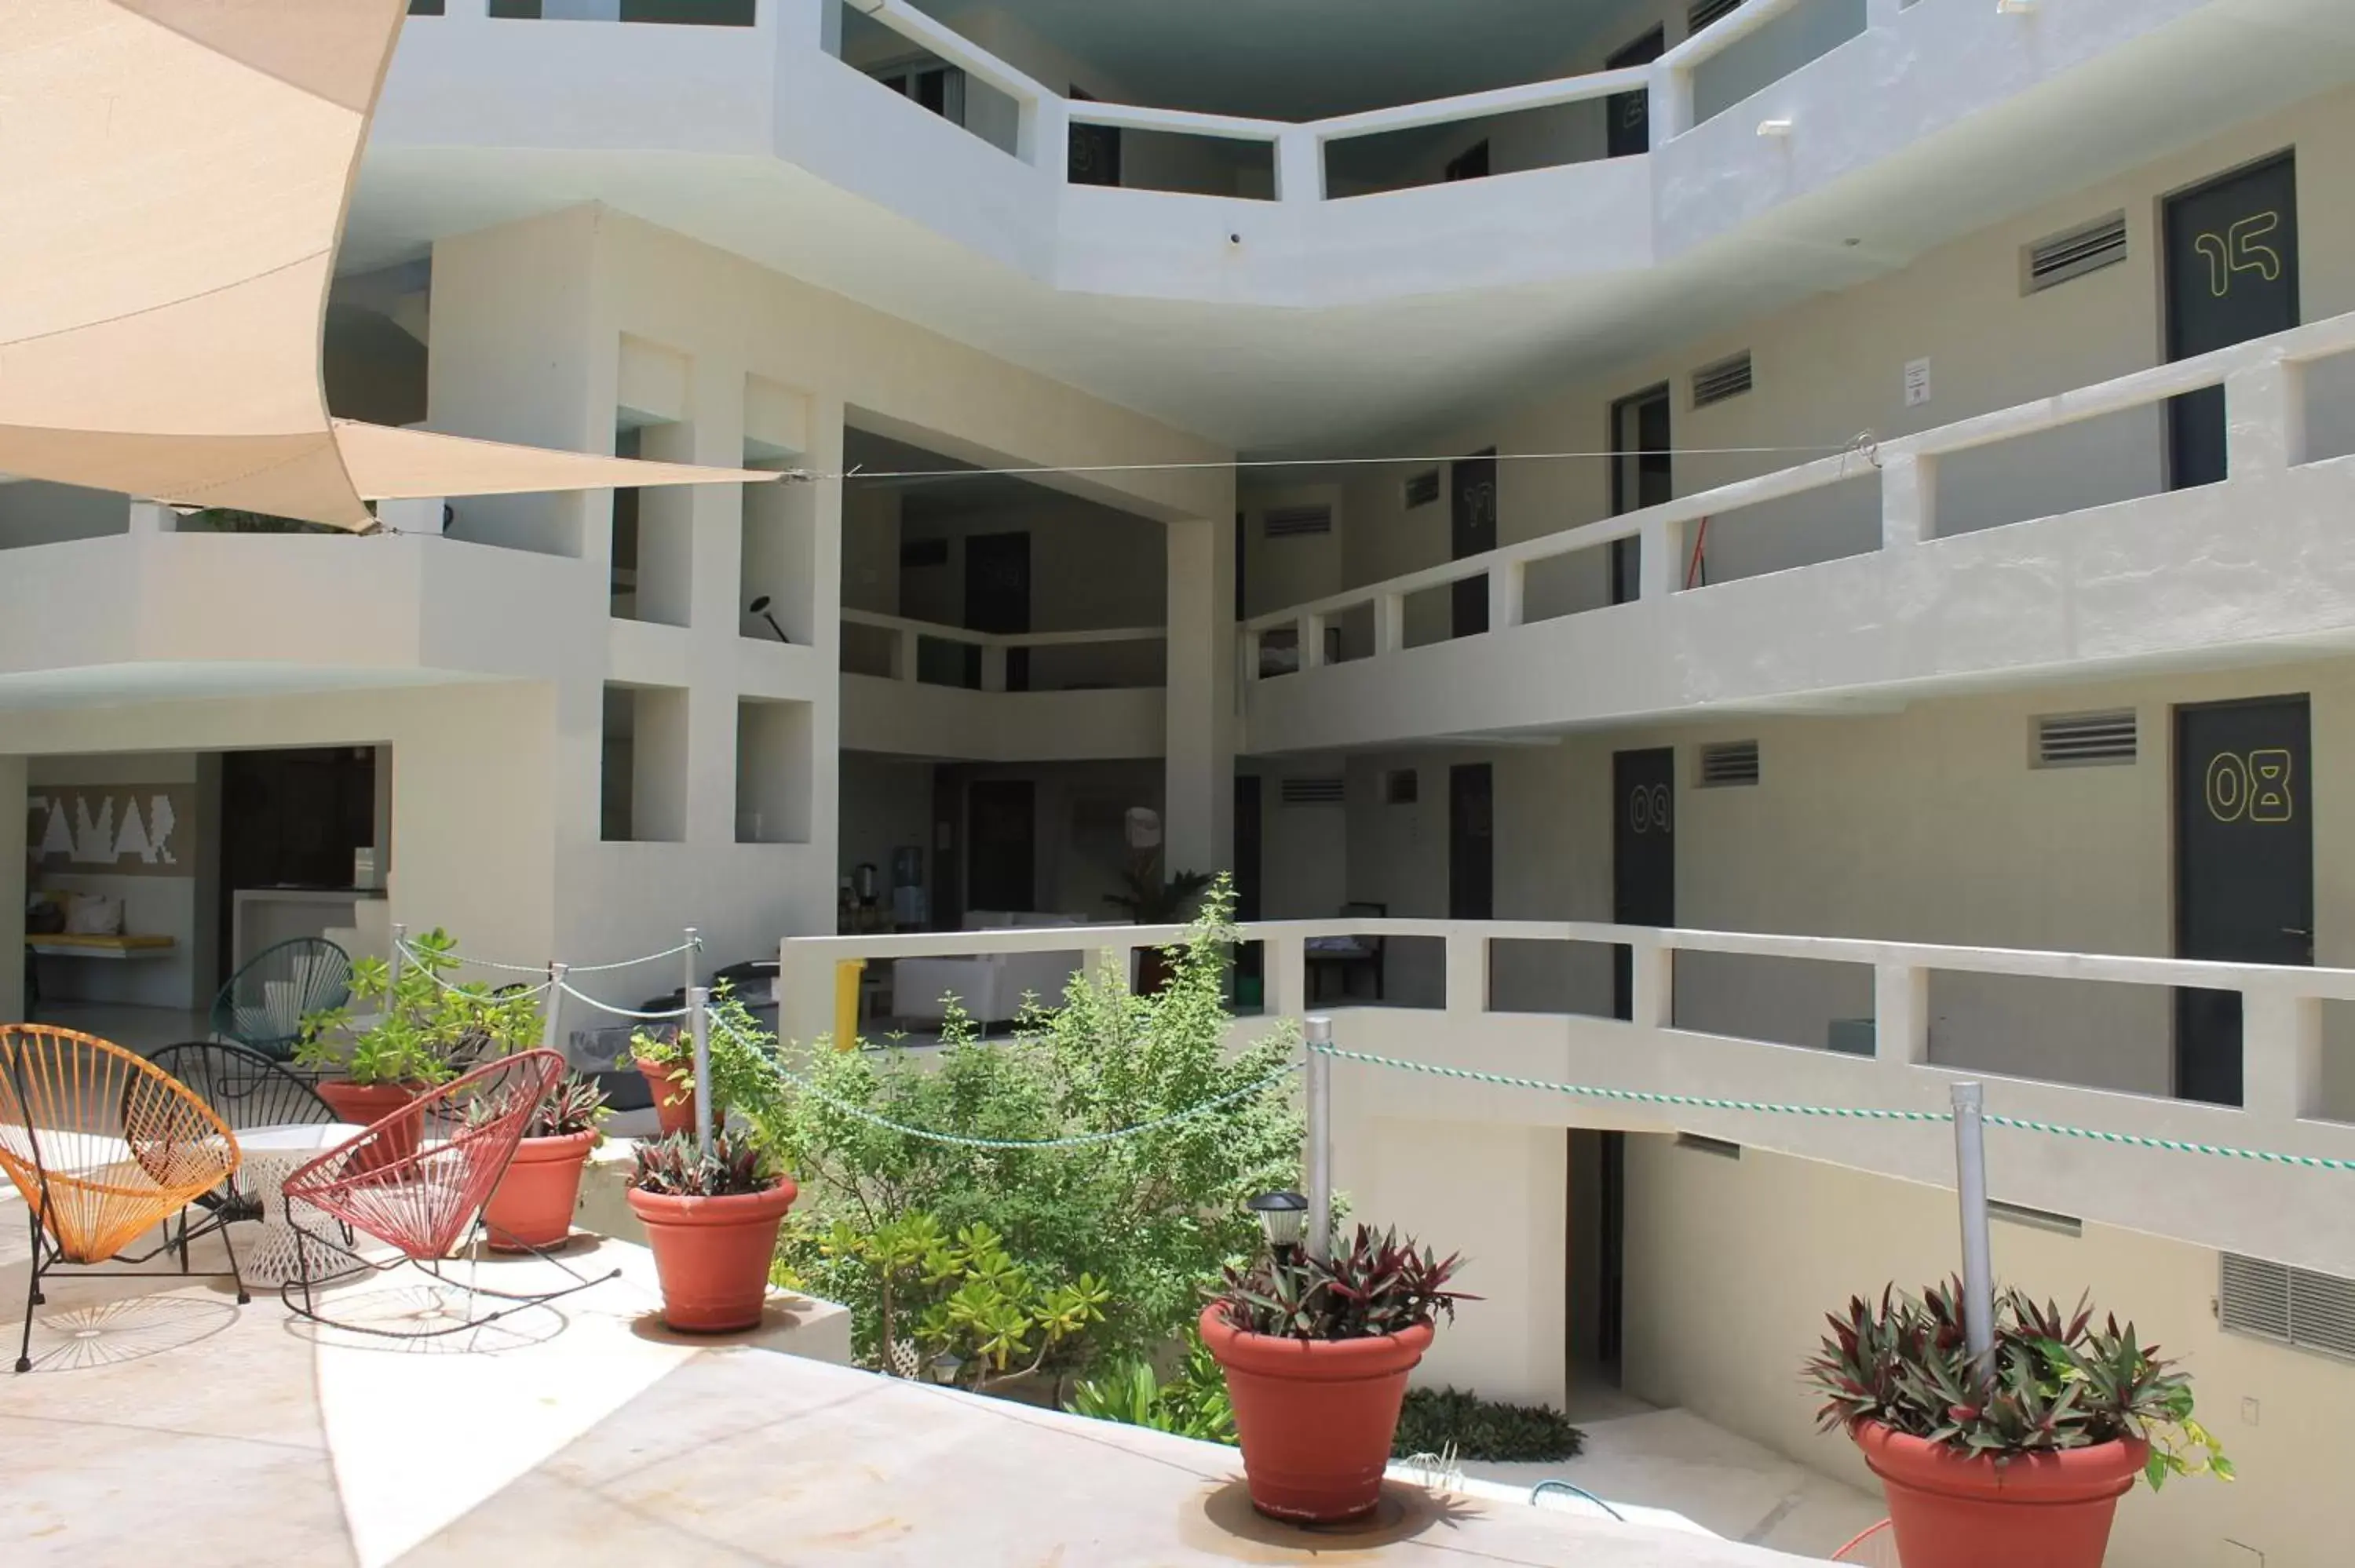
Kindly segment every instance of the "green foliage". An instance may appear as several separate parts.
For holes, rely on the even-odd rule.
[[[1411,1389],[1405,1396],[1392,1449],[1393,1457],[1406,1458],[1420,1454],[1451,1453],[1465,1460],[1500,1462],[1560,1461],[1575,1457],[1583,1450],[1584,1436],[1561,1412],[1550,1407],[1518,1405],[1483,1399],[1474,1392],[1450,1389]]]
[[[869,1236],[911,1215],[930,1215],[947,1235],[984,1224],[1041,1297],[1090,1277],[1105,1290],[1100,1319],[1054,1343],[1041,1367],[1057,1375],[1104,1355],[1148,1356],[1182,1334],[1225,1261],[1257,1245],[1258,1232],[1242,1202],[1258,1192],[1298,1184],[1302,1119],[1289,1085],[1282,1080],[1215,1110],[1130,1137],[1073,1148],[996,1150],[954,1146],[894,1131],[837,1107],[845,1104],[907,1126],[975,1137],[1033,1141],[1135,1128],[1249,1087],[1284,1068],[1297,1053],[1297,1035],[1285,1024],[1230,1053],[1223,986],[1233,895],[1221,878],[1176,957],[1169,984],[1152,996],[1133,995],[1112,972],[1075,976],[1057,1009],[1027,1008],[1011,1040],[985,1043],[961,1013],[947,1019],[938,1052],[817,1050],[799,1067],[820,1093],[801,1093],[780,1076],[772,1047],[745,1017],[714,1032],[714,1087],[788,1162],[805,1187],[783,1243],[784,1281],[853,1308],[858,1351],[867,1365],[884,1363],[879,1276],[868,1260],[838,1245],[838,1226]]]
[[[250,511],[226,508],[204,508],[189,514],[186,520],[212,532],[243,534],[296,534],[337,535],[347,531],[336,526]]]
[[[353,1003],[304,1017],[294,1054],[297,1065],[363,1085],[393,1084],[432,1085],[446,1081],[476,1060],[537,1046],[542,1032],[538,996],[527,990],[496,991],[479,982],[453,985],[446,978],[460,966],[454,939],[439,927],[413,938],[396,980],[386,960],[364,958],[354,964],[349,985]],[[356,1022],[362,1012],[375,1016],[365,1030]]]
[[[1462,1263],[1460,1254],[1443,1258],[1391,1230],[1379,1233],[1360,1224],[1348,1249],[1329,1258],[1317,1258],[1302,1247],[1263,1252],[1247,1267],[1226,1266],[1220,1297],[1229,1324],[1250,1332],[1318,1341],[1378,1337],[1431,1321],[1443,1312],[1452,1323],[1456,1301],[1476,1298],[1444,1288]]]
[[[596,1130],[610,1113],[605,1094],[594,1079],[570,1071],[561,1076],[525,1128],[526,1138],[564,1137]],[[495,1121],[511,1101],[506,1094],[476,1097],[465,1107],[465,1123],[472,1128]]]
[[[879,1308],[878,1337],[884,1346],[911,1343],[919,1368],[953,1368],[952,1381],[975,1388],[1035,1372],[1065,1343],[1101,1321],[1109,1295],[1103,1284],[1084,1271],[1071,1282],[1041,1288],[1005,1249],[1000,1236],[986,1224],[968,1224],[951,1236],[932,1215],[909,1213],[868,1232],[839,1219],[819,1245],[822,1254],[845,1267],[863,1267],[870,1275]]]
[[[1806,1379],[1827,1396],[1817,1418],[1824,1431],[1870,1421],[1968,1453],[1998,1457],[2083,1447],[2132,1436],[2151,1443],[2145,1478],[2156,1490],[2169,1475],[2209,1472],[2229,1481],[2234,1471],[2214,1438],[2195,1418],[2190,1380],[2111,1316],[2098,1328],[2085,1300],[2073,1316],[2012,1287],[1997,1296],[1990,1365],[1971,1357],[1966,1340],[1960,1281],[1926,1288],[1919,1300],[1889,1286],[1877,1306],[1859,1297],[1828,1319],[1831,1330],[1806,1368]]]
[[[634,1148],[634,1169],[627,1184],[645,1192],[666,1195],[714,1197],[762,1192],[777,1185],[782,1171],[778,1161],[755,1140],[740,1132],[715,1126],[709,1157],[703,1156],[694,1133],[683,1132],[655,1140],[642,1140]]]
[[[1236,1438],[1232,1411],[1222,1371],[1196,1334],[1188,1335],[1185,1361],[1167,1382],[1157,1375],[1151,1362],[1140,1358],[1124,1359],[1109,1365],[1099,1376],[1078,1381],[1066,1409],[1080,1415],[1146,1427],[1201,1440],[1233,1445]]]
[[[1213,884],[1214,878],[1208,873],[1180,870],[1162,877],[1159,852],[1150,851],[1139,853],[1122,872],[1123,893],[1107,895],[1105,903],[1126,913],[1134,923],[1144,925],[1168,925],[1189,917],[1198,900]]]

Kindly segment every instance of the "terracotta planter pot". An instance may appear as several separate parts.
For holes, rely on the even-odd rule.
[[[1228,1324],[1222,1305],[1214,1303],[1203,1310],[1199,1326],[1204,1342],[1224,1371],[1252,1505],[1263,1514],[1288,1520],[1327,1523],[1360,1517],[1376,1507],[1410,1372],[1419,1362],[1434,1338],[1431,1324],[1418,1325],[1395,1335],[1355,1340],[1307,1341],[1241,1331]]]
[[[785,1176],[767,1192],[714,1197],[677,1196],[626,1190],[627,1203],[645,1227],[660,1281],[665,1322],[675,1330],[692,1333],[728,1332],[755,1326],[761,1319],[781,1221],[798,1193],[794,1181]]]
[[[573,1134],[524,1139],[486,1205],[484,1217],[494,1251],[516,1251],[559,1245],[570,1235],[584,1165],[598,1138],[594,1129]]]
[[[418,1096],[418,1086],[397,1084],[357,1085],[339,1080],[323,1080],[314,1086],[341,1122],[370,1127],[396,1115]],[[356,1171],[380,1169],[417,1153],[422,1119],[413,1115],[386,1128],[374,1145],[353,1162]]]
[[[666,1137],[678,1132],[694,1132],[697,1118],[696,1094],[692,1084],[675,1084],[671,1077],[676,1066],[637,1059],[634,1064],[647,1082],[657,1115],[662,1134]]]
[[[2127,1440],[2046,1455],[2019,1457],[2002,1461],[1966,1454],[1871,1423],[1863,1423],[1850,1432],[1868,1465],[1882,1481],[1898,1555],[1909,1568],[2101,1568],[2118,1498],[2132,1488],[2148,1456],[2147,1444]]]

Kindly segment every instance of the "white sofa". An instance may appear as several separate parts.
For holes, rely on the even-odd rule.
[[[1059,1002],[1072,974],[1084,965],[1085,953],[1074,949],[1049,952],[1000,953],[963,958],[902,958],[893,963],[891,1015],[901,1024],[939,1025],[943,1016],[943,998],[954,995],[970,1017],[985,1024],[1013,1020],[1031,993],[1048,1006]],[[961,926],[969,931],[1078,927],[1089,924],[1084,916],[1035,912],[970,911]]]

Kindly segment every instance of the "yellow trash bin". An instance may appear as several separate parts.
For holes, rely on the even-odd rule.
[[[860,983],[865,963],[863,959],[838,960],[836,969],[835,1020],[833,1044],[837,1050],[855,1049],[858,1037]]]

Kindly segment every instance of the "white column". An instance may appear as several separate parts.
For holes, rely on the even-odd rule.
[[[1875,1054],[1881,1061],[1912,1065],[1928,1063],[1928,970],[1901,965],[1882,964],[1875,969]]]
[[[1639,599],[1646,600],[1661,600],[1674,594],[1682,586],[1684,567],[1683,547],[1687,525],[1683,521],[1657,518],[1643,524],[1639,535],[1638,571]]]
[[[1672,952],[1655,936],[1644,933],[1631,946],[1631,1022],[1640,1028],[1672,1028],[1674,978]]]
[[[1648,123],[1651,144],[1654,150],[1690,128],[1693,111],[1691,74],[1679,69],[1655,64],[1650,69]]]
[[[22,988],[24,916],[27,895],[27,764],[23,756],[0,755],[0,1022],[20,1022],[26,1018]]]
[[[1898,549],[1926,541],[1935,535],[1936,459],[1931,454],[1899,453],[1885,458],[1881,479],[1882,513],[1881,534],[1883,549]]]
[[[1489,606],[1489,628],[1491,631],[1500,631],[1520,626],[1524,621],[1527,570],[1526,562],[1509,559],[1496,566],[1487,574]]]
[[[2304,366],[2275,359],[2227,376],[2224,385],[2227,408],[2228,463],[2232,477],[2238,479],[2255,472],[2279,471],[2306,461],[2307,429]]]
[[[155,501],[133,500],[129,503],[128,531],[134,535],[147,535],[175,532],[177,526],[177,516],[167,503]]]
[[[1021,101],[1018,106],[1017,156],[1043,170],[1059,185],[1068,178],[1070,133],[1069,107],[1063,98],[1052,96]]]
[[[1274,148],[1274,179],[1277,200],[1286,202],[1318,202],[1325,198],[1324,147],[1320,138],[1310,126],[1296,126],[1280,134]]]
[[[1167,525],[1167,649],[1166,685],[1164,869],[1221,870],[1231,867],[1234,757],[1231,686],[1232,681],[1234,535],[1231,514],[1224,521],[1190,520]]]
[[[2292,1121],[2318,1112],[2321,1105],[2322,1029],[2319,1002],[2314,998],[2297,996],[2286,990],[2250,991],[2243,995],[2243,1105],[2252,1115]]]
[[[1466,925],[1445,938],[1445,1012],[1455,1015],[1482,1014],[1487,1011],[1490,954],[1488,942],[1476,925]]]

